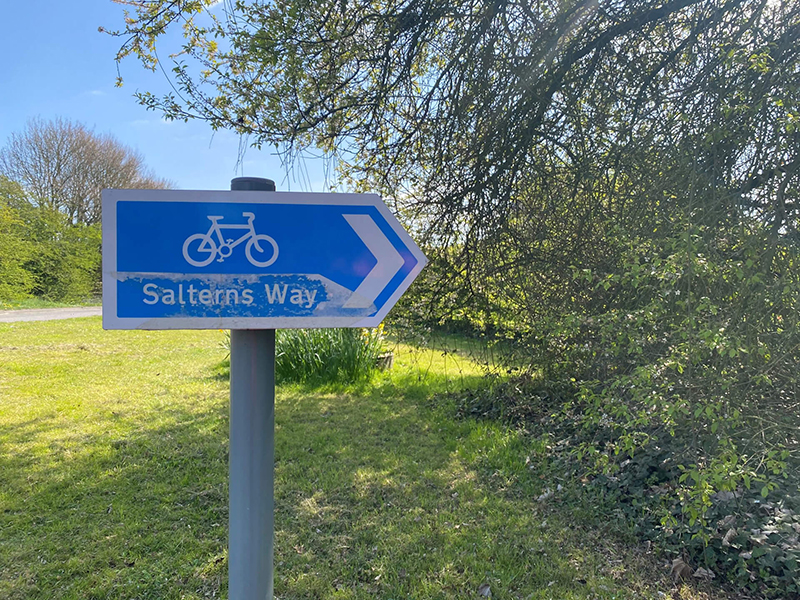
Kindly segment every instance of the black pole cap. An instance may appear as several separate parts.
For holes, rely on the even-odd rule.
[[[276,185],[274,181],[266,178],[250,177],[238,177],[231,180],[230,187],[231,191],[276,191]]]

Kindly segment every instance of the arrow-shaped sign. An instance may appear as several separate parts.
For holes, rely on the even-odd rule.
[[[103,197],[104,327],[116,329],[350,327],[377,326],[424,266],[426,258],[377,195],[309,193],[148,190],[106,190]]]

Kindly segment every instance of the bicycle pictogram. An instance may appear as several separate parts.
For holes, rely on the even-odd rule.
[[[247,224],[219,224],[224,216],[207,216],[211,223],[208,232],[190,235],[183,244],[183,256],[188,263],[197,267],[203,267],[208,265],[216,258],[218,262],[222,262],[232,254],[234,248],[246,241],[245,254],[250,263],[257,267],[268,267],[278,259],[278,246],[274,239],[268,235],[256,233],[253,223],[255,217],[254,213],[244,212],[241,215],[247,219]],[[237,239],[223,237],[223,230],[247,230]]]

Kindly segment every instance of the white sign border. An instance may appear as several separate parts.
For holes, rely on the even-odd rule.
[[[377,194],[243,191],[211,190],[147,190],[107,189],[102,192],[102,282],[103,328],[109,330],[250,329],[280,329],[345,327],[362,328],[377,327],[427,263],[427,259],[414,241]],[[366,317],[291,316],[275,317],[196,317],[122,318],[117,316],[117,207],[119,201],[154,202],[231,203],[317,205],[338,206],[342,205],[375,207],[418,262],[374,316]]]

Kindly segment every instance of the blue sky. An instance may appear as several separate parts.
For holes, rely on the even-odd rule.
[[[306,191],[326,191],[321,161],[309,160],[288,173],[272,150],[247,149],[242,162],[238,163],[240,140],[236,134],[225,131],[214,132],[203,122],[166,122],[157,114],[139,105],[133,95],[137,91],[164,91],[167,85],[163,74],[146,71],[134,58],[125,60],[119,68],[126,84],[121,88],[115,87],[117,68],[114,57],[121,40],[97,31],[99,26],[117,30],[123,22],[123,8],[109,0],[27,0],[23,2],[3,2],[4,28],[0,40],[0,142],[2,147],[11,133],[21,131],[29,118],[51,119],[58,116],[82,123],[100,133],[108,133],[142,153],[148,166],[159,176],[169,179],[180,189],[228,189],[231,178],[241,175],[267,177],[276,180],[279,190]]]

